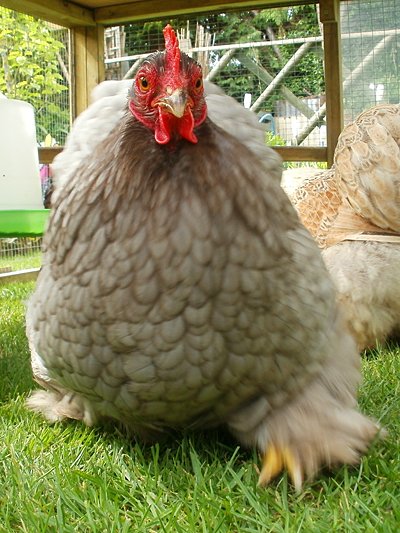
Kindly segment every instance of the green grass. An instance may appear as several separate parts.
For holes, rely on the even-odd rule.
[[[41,266],[41,252],[36,251],[25,255],[18,255],[7,257],[0,257],[0,268],[9,267],[13,271],[34,268]]]
[[[295,494],[284,474],[268,489],[257,488],[257,467],[259,460],[255,452],[242,449],[225,432],[215,432],[181,435],[158,445],[148,446],[130,441],[118,429],[88,428],[77,422],[49,426],[38,416],[25,410],[24,402],[34,384],[31,378],[28,349],[24,333],[24,302],[34,285],[30,283],[0,286],[0,532],[105,532],[238,533],[261,532],[398,532],[400,522],[400,500],[399,496],[400,466],[399,410],[400,404],[400,351],[396,345],[373,352],[363,359],[364,383],[359,394],[363,410],[381,420],[389,431],[387,440],[375,443],[359,467],[344,467],[331,474],[323,473],[300,494]]]

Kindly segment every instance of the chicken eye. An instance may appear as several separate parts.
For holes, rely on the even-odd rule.
[[[148,80],[145,76],[141,76],[138,80],[138,84],[140,89],[145,92],[149,90],[150,86],[150,84]]]
[[[194,87],[196,91],[197,92],[198,92],[202,89],[203,85],[203,82],[202,77],[198,77],[195,82]]]

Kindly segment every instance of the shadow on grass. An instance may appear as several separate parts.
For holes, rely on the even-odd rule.
[[[201,462],[207,463],[217,458],[222,462],[227,461],[234,453],[238,460],[248,461],[252,454],[257,462],[257,454],[250,449],[242,447],[231,433],[223,427],[206,430],[196,430],[168,431],[159,438],[150,442],[147,442],[121,427],[113,421],[108,421],[103,423],[95,429],[100,438],[107,442],[120,445],[128,455],[139,453],[142,459],[147,462],[151,462],[157,454],[158,458],[168,457],[171,461],[171,455],[182,458],[190,455],[190,451],[195,452]]]
[[[0,404],[4,403],[22,394],[26,394],[36,387],[36,385],[32,377],[32,373],[30,364],[29,357],[21,357],[17,359],[10,357],[3,358],[0,358],[0,373],[1,379],[0,400]]]
[[[11,348],[0,340],[0,377],[1,381],[0,392],[0,404],[8,401],[16,397],[21,394],[27,393],[34,388],[36,385],[33,379],[30,361],[30,356],[23,326],[21,325],[13,339],[13,332],[9,331],[9,337],[15,341]]]
[[[0,404],[5,402],[29,391],[34,387],[34,383],[30,363],[30,357],[27,339],[25,333],[25,303],[33,288],[33,283],[20,283],[0,286]]]

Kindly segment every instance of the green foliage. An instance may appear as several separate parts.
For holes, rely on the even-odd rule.
[[[283,163],[283,165],[284,170],[288,169],[299,168],[313,168],[323,170],[327,170],[328,166],[326,162],[297,162],[287,161]]]
[[[280,136],[272,133],[273,132],[267,131],[266,134],[266,144],[269,146],[285,146],[286,144],[285,140]]]
[[[230,42],[234,40],[240,42],[246,42],[276,39],[286,39],[319,35],[319,29],[315,6],[301,6],[289,8],[271,9],[241,13],[234,16],[230,15],[226,17],[226,27],[219,35],[220,42]],[[310,50],[296,66],[294,75],[287,76],[284,82],[286,87],[299,97],[320,94],[324,89],[323,61],[318,47]],[[217,83],[223,87],[226,91],[239,99],[243,98],[244,92],[249,92],[256,96],[260,95],[266,84],[253,76],[249,78],[248,71],[240,68],[237,61],[233,60],[223,72]],[[292,45],[288,44],[277,47],[254,48],[251,53],[254,60],[268,71],[272,76],[276,75],[298,49],[298,45]],[[277,90],[265,103],[264,109],[271,111],[277,99],[283,99]],[[235,28],[240,25],[240,35],[230,28]]]
[[[69,109],[64,103],[63,95],[68,89],[67,84],[61,73],[60,61],[61,53],[66,46],[57,37],[57,30],[52,29],[48,24],[24,14],[1,8],[0,13],[0,51],[1,56],[0,71],[0,90],[9,98],[23,100],[32,104],[35,109],[38,134],[38,139],[42,141],[48,132],[59,142],[63,142],[69,127]],[[57,129],[51,126],[57,123]]]
[[[286,39],[303,36],[314,36],[320,34],[315,6],[308,5],[288,8],[281,8],[222,13],[212,13],[206,16],[200,16],[189,21],[192,41],[196,30],[196,23],[201,24],[213,37],[212,44],[219,44],[249,42],[257,42],[274,39]],[[323,63],[319,44],[297,63],[295,75],[285,77],[285,85],[298,97],[320,94],[324,88]],[[163,49],[162,29],[168,21],[177,29],[188,27],[186,17],[170,20],[154,21],[143,24],[131,24],[126,26],[126,54],[132,54],[149,52],[157,48]],[[253,75],[234,57],[215,80],[227,93],[242,102],[245,93],[250,92],[254,98],[264,90],[265,82]],[[251,58],[266,69],[273,77],[277,74],[298,48],[298,45],[283,45],[278,48],[270,46],[255,48],[248,52]],[[275,100],[282,98],[278,90],[266,101],[265,110],[272,111]],[[210,53],[210,64],[215,64],[224,52]]]

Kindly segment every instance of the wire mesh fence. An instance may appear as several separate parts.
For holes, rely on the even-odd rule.
[[[41,265],[41,250],[42,238],[2,238],[0,241],[0,274],[38,267]]]
[[[38,144],[64,144],[71,122],[70,90],[71,86],[70,49],[70,37],[68,29],[47,22],[0,6],[0,93],[7,98],[26,101],[33,105],[35,112]]]
[[[106,71],[108,79],[119,79],[133,76],[140,62],[145,55],[164,47],[162,29],[169,21],[177,31],[182,49],[197,60],[202,66],[205,77],[213,81],[241,103],[257,113],[260,121],[273,138],[273,143],[312,146],[326,146],[326,129],[322,117],[317,117],[318,110],[324,103],[324,86],[322,40],[318,18],[317,4],[283,8],[215,13],[190,17],[130,24],[108,28],[106,32]],[[315,127],[308,128],[312,122]]]
[[[345,0],[340,3],[341,11],[341,17],[344,101],[345,123],[354,119],[360,112],[377,104],[384,103],[400,103],[400,0]]]
[[[318,14],[318,4],[271,9],[229,12],[132,24],[108,28],[106,34],[106,70],[108,78],[132,77],[143,56],[163,47],[162,27],[168,22],[178,29],[181,47],[202,64],[205,75],[224,88],[226,92],[258,113],[260,120],[271,133],[275,144],[326,146],[326,129],[324,119],[324,80],[323,45]],[[400,0],[344,0],[340,3],[341,13],[345,124],[354,119],[361,111],[379,103],[396,103],[400,101],[399,49]]]
[[[11,99],[23,100],[31,104],[35,110],[36,133],[38,145],[49,146],[64,144],[71,122],[70,94],[71,90],[70,34],[68,29],[29,16],[0,6],[0,96]],[[0,238],[0,274],[40,266],[41,258],[41,238],[12,238]],[[40,174],[44,194],[48,185],[49,170],[47,165],[41,165]],[[18,147],[14,155],[18,157]],[[25,194],[21,189],[20,194]]]
[[[163,47],[162,27],[169,21],[178,29],[182,47],[202,63],[205,73],[237,100],[255,110],[269,131],[284,144],[298,144],[316,146],[326,144],[326,130],[322,117],[313,132],[305,137],[302,133],[324,103],[323,47],[318,15],[318,4],[304,6],[300,5],[286,8],[225,12],[167,20],[151,21],[106,28],[105,37],[107,77],[116,79],[132,75],[140,57]],[[36,110],[38,141],[42,144],[63,144],[70,127],[70,92],[71,84],[70,37],[68,29],[4,8],[0,7],[1,36],[0,91],[10,98],[20,98],[33,104]],[[400,102],[399,47],[400,2],[396,0],[343,0],[340,4],[341,14],[345,111],[345,123],[354,118],[360,111],[380,102]]]

